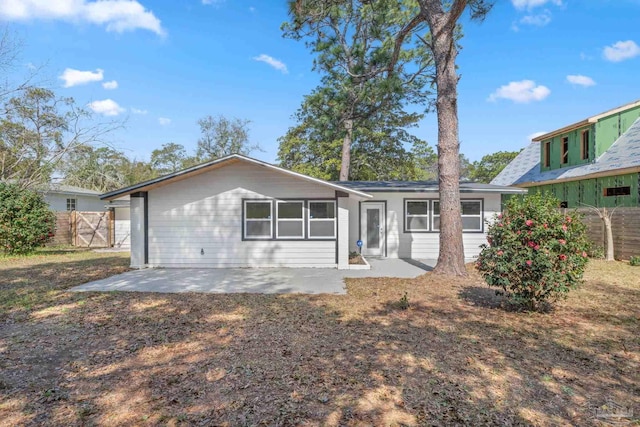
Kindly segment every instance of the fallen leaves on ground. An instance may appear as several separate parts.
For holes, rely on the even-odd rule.
[[[0,266],[0,278],[29,286],[40,280],[55,281],[56,273],[47,273],[53,265],[67,277],[50,286],[54,297],[15,309],[5,307],[0,334],[0,425],[299,425],[356,426],[379,425],[598,425],[594,410],[610,400],[640,411],[640,349],[639,324],[640,282],[636,270],[623,263],[591,262],[585,285],[547,314],[509,312],[471,269],[469,277],[451,280],[429,274],[413,279],[348,279],[348,295],[293,295],[94,293],[81,295],[64,292],[68,282],[78,283],[92,273],[93,265],[105,265],[104,258],[48,260],[28,266]],[[398,310],[398,301],[407,292],[408,310]],[[98,275],[127,266],[114,260],[112,265]]]

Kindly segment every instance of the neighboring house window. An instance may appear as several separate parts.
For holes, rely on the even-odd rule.
[[[605,188],[605,192],[604,192],[606,197],[619,196],[623,196],[630,195],[631,193],[631,189],[628,185],[623,187],[613,187]]]
[[[276,224],[276,238],[295,238],[300,239],[304,238],[304,201],[276,201],[276,215],[277,219]]]
[[[567,164],[568,162],[569,151],[568,146],[568,137],[563,137],[561,141],[562,141],[561,162],[563,164]]]
[[[244,238],[261,239],[268,239],[272,237],[273,233],[272,208],[273,210],[272,201],[244,201]]]
[[[76,209],[76,199],[74,198],[67,198],[66,201],[67,211],[75,211]]]
[[[405,200],[405,231],[409,232],[416,231],[429,231],[429,200]]]
[[[309,225],[309,238],[317,239],[326,238],[336,238],[336,210],[335,201],[309,201],[308,217]]]
[[[582,137],[581,144],[581,151],[582,157],[581,155],[582,160],[587,160],[589,157],[589,130],[585,130],[584,132],[583,130],[581,137]]]
[[[551,147],[551,143],[552,142],[548,141],[544,143],[544,166],[546,167],[550,167],[550,161],[551,157],[550,155]]]
[[[482,207],[482,200],[461,200],[461,214],[463,226],[463,232],[483,232],[483,227],[482,220],[483,216]],[[439,201],[433,201],[432,231],[439,231],[440,225],[440,218]]]

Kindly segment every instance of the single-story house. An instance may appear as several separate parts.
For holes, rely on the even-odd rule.
[[[100,198],[100,192],[79,187],[60,184],[51,184],[49,188],[44,193],[44,197],[51,210],[56,212],[73,211],[93,211],[97,212],[105,210],[105,203]]]
[[[252,158],[235,154],[104,194],[100,198],[114,201],[130,196],[131,232],[131,266],[135,268],[154,267],[187,267],[210,268],[245,267],[305,267],[348,268],[349,252],[359,251],[358,240],[362,242],[362,252],[365,256],[403,258],[437,258],[439,247],[439,207],[437,182],[329,182],[284,169]],[[486,223],[500,210],[502,194],[526,194],[524,189],[486,184],[462,183],[461,188],[465,257],[471,259],[479,253],[479,246],[486,241]]]

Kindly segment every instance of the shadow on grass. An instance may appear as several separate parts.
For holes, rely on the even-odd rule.
[[[139,424],[296,425],[306,423],[330,425],[587,425],[595,423],[591,406],[603,404],[608,397],[627,405],[637,404],[637,363],[632,356],[614,358],[610,348],[606,353],[597,347],[598,337],[577,336],[561,319],[535,314],[517,314],[460,304],[456,292],[419,300],[415,295],[410,310],[392,310],[392,301],[372,302],[370,311],[350,319],[340,297],[276,295],[220,295],[90,294],[84,304],[67,306],[66,310],[38,318],[2,334],[5,364],[0,379],[5,386],[0,416],[17,424],[90,424],[130,425]],[[636,325],[607,329],[603,334],[629,333]]]

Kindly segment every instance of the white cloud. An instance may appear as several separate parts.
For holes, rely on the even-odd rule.
[[[554,4],[560,6],[562,5],[562,0],[510,0],[515,8],[521,10],[527,9],[530,10],[537,7],[542,6],[548,3]]]
[[[102,83],[103,88],[107,90],[113,90],[118,88],[118,82],[115,80],[111,80],[113,81],[110,81]]]
[[[591,78],[587,76],[581,75],[568,75],[566,79],[569,83],[586,87],[592,86],[596,85],[596,82]]]
[[[110,99],[106,99],[104,100],[94,101],[88,104],[89,108],[96,113],[105,115],[106,116],[116,116],[124,112],[126,110],[121,107],[114,101]]]
[[[546,86],[538,85],[532,80],[521,80],[523,81],[512,82],[499,88],[487,98],[490,101],[495,101],[499,99],[507,99],[517,103],[527,103],[533,101],[540,101],[546,98],[551,92]]]
[[[159,118],[158,119],[158,123],[162,126],[166,126],[170,124],[172,119],[161,117]]]
[[[548,25],[551,21],[552,16],[550,10],[546,10],[541,13],[532,15],[527,15],[521,18],[519,22],[520,24],[527,25],[540,26],[540,27]]]
[[[262,54],[253,58],[256,61],[262,62],[266,63],[275,69],[280,71],[284,74],[288,74],[288,70],[286,64],[266,54]]]
[[[256,8],[252,6],[250,8],[249,6],[249,10],[252,14],[253,13],[256,11]]]
[[[131,112],[134,114],[141,115],[145,115],[149,112],[148,111],[143,109],[131,108]]]
[[[219,4],[225,1],[226,0],[202,0],[202,4],[205,5],[214,5]]]
[[[105,26],[107,31],[113,31],[119,33],[141,29],[148,30],[160,35],[165,35],[160,20],[136,0],[101,0],[97,1],[85,0],[0,0],[0,20],[11,21],[46,20],[60,20],[75,23],[87,23]]]
[[[605,59],[612,62],[618,62],[635,57],[640,55],[640,48],[635,42],[631,40],[625,41],[619,41],[610,46],[605,47],[603,53]]]
[[[527,136],[527,140],[530,142],[535,138],[536,138],[545,134],[549,132],[543,131],[539,131],[541,132],[535,132]]]
[[[103,69],[96,69],[96,71],[84,71],[68,68],[66,68],[59,78],[64,81],[63,87],[67,88],[75,86],[103,80]]]

